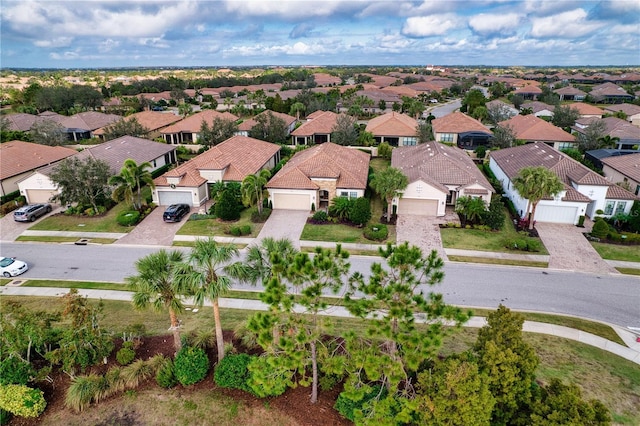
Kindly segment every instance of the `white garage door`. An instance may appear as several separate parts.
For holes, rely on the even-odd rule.
[[[159,205],[169,205],[173,204],[184,203],[192,206],[192,193],[183,191],[158,191]]]
[[[37,203],[49,203],[51,197],[57,194],[57,192],[53,190],[42,190],[30,189],[26,191],[26,196],[27,200],[30,204]]]
[[[560,223],[574,224],[576,220],[578,207],[572,206],[543,206],[545,205],[536,207],[535,221],[543,222]]]
[[[307,194],[283,194],[275,193],[274,196],[274,200],[273,205],[274,209],[299,210],[303,210],[310,211],[310,196]]]
[[[400,198],[399,203],[398,210],[398,214],[416,215],[431,216],[437,216],[438,201],[436,200],[415,199],[409,198]]]

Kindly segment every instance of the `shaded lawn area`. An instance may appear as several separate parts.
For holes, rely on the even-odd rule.
[[[119,203],[102,216],[79,216],[67,215],[60,213],[46,218],[28,229],[32,230],[57,231],[92,232],[128,233],[135,227],[127,227],[119,225],[115,219],[120,212],[129,209],[124,203]]]
[[[233,227],[247,225],[251,225],[251,233],[241,237],[256,237],[265,223],[255,223],[251,222],[251,213],[252,209],[246,209],[241,212],[240,220],[233,222],[227,222],[216,218],[193,220],[189,220],[184,223],[177,232],[177,235],[210,236],[208,235],[219,236],[233,237],[227,232]]]
[[[501,232],[475,229],[453,228],[441,228],[440,232],[444,248],[510,253],[515,254],[530,254],[547,255],[548,252],[539,238],[519,235],[509,218],[508,214]],[[540,249],[538,252],[531,252],[512,250],[505,247],[506,240],[515,239],[534,240],[538,242]]]
[[[640,246],[636,245],[621,245],[598,242],[592,242],[591,243],[594,248],[603,259],[636,262],[640,262]]]

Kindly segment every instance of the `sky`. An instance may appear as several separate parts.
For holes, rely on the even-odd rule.
[[[317,0],[194,0],[172,1],[132,0],[81,0],[69,1],[41,0],[1,0],[0,61],[1,68],[86,68],[159,66],[210,67],[288,65],[429,65],[559,66],[640,65],[640,1],[636,0],[472,0],[436,0],[414,1],[392,0],[365,1]]]

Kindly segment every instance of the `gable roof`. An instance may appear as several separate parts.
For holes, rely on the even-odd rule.
[[[236,122],[238,117],[228,112],[221,113],[214,110],[204,110],[195,114],[185,118],[172,125],[165,128],[160,132],[163,134],[170,134],[183,132],[198,133],[204,121],[211,126],[216,118]]]
[[[625,89],[611,82],[607,82],[593,87],[590,93],[591,96],[595,98],[606,97],[628,97],[633,98],[633,96],[628,94]]]
[[[338,114],[328,111],[317,111],[307,116],[307,121],[291,133],[294,136],[309,136],[317,134],[330,134],[335,126],[338,116]]]
[[[508,126],[512,128],[516,138],[528,141],[547,141],[570,142],[575,142],[575,137],[550,123],[535,116],[531,114],[527,115],[517,115],[508,120],[503,121],[498,124],[503,127]]]
[[[628,116],[632,116],[640,113],[640,106],[638,105],[626,103],[622,103],[620,104],[616,104],[604,107],[605,111],[613,113],[621,111],[625,113]]]
[[[298,189],[307,189],[314,190],[320,187],[311,179],[337,179],[336,188],[366,189],[369,169],[370,155],[358,150],[348,148],[328,142],[313,146],[295,154],[285,165],[267,184],[267,188]]]
[[[167,126],[181,120],[181,117],[172,113],[167,113],[152,111],[142,111],[123,118],[123,120],[127,121],[135,119],[145,128],[152,132]],[[98,129],[93,133],[96,135],[102,135],[105,131],[105,127]]]
[[[418,121],[404,114],[392,112],[374,118],[369,121],[366,127],[366,131],[371,133],[375,136],[416,136]]]
[[[33,143],[14,140],[0,144],[0,181],[15,176],[61,160],[77,153],[75,150],[60,146],[49,146]]]
[[[408,178],[410,183],[421,180],[440,188],[444,193],[450,190],[444,185],[453,185],[464,186],[477,183],[493,192],[493,188],[487,179],[464,150],[437,142],[430,142],[415,146],[397,147],[392,152],[391,166],[400,169]]]
[[[553,92],[560,95],[571,96],[585,96],[588,94],[587,93],[579,89],[572,86],[567,86],[554,90],[553,91]]]
[[[605,112],[603,110],[593,105],[587,103],[579,102],[568,104],[573,109],[577,110],[581,116],[588,115],[595,115],[602,116]]]
[[[552,112],[555,110],[555,106],[547,104],[543,102],[539,101],[532,101],[534,102],[529,102],[521,104],[521,108],[531,108],[532,112],[535,113],[545,110]]]
[[[515,94],[525,93],[526,94],[542,94],[542,89],[532,84],[529,84],[529,85],[519,88],[514,91]]]
[[[223,181],[242,181],[247,175],[254,174],[261,170],[280,149],[279,145],[244,136],[233,136],[185,163],[155,179],[154,183],[158,186],[168,186],[168,177],[181,177],[178,186],[198,186],[208,181],[200,175],[200,170],[224,170]]]
[[[605,123],[605,134],[614,137],[618,137],[621,141],[628,140],[635,141],[640,140],[640,129],[632,124],[625,120],[620,119],[616,117],[607,117],[601,120]]]
[[[492,135],[491,131],[479,121],[461,112],[457,111],[440,118],[436,118],[431,122],[434,134],[439,133],[462,133],[472,131],[477,131]]]
[[[266,110],[256,115],[256,117],[265,115],[264,116],[268,117],[270,114],[271,116],[279,118],[283,120],[287,126],[287,127],[294,123],[297,120],[296,117],[292,116],[288,114],[270,110]]]
[[[88,131],[92,131],[108,125],[114,122],[122,119],[122,117],[114,114],[106,114],[94,111],[89,111],[80,113],[68,117],[59,115],[54,119],[67,129],[78,129]]]
[[[32,114],[22,113],[17,113],[15,114],[11,114],[3,115],[2,117],[7,120],[8,128],[13,131],[21,131],[25,132],[30,130],[34,123],[42,119],[40,117]]]
[[[607,157],[601,159],[601,162],[606,165],[637,182],[640,182],[640,153],[633,154]]]

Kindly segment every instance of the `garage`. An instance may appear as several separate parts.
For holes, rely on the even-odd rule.
[[[47,203],[51,202],[50,200],[53,196],[57,194],[57,191],[53,190],[41,189],[27,189],[26,192],[26,196],[28,203],[32,204],[37,203]]]
[[[167,205],[183,203],[191,206],[193,205],[192,198],[192,191],[160,191],[159,189],[158,194],[159,205]]]
[[[274,198],[273,205],[274,209],[297,210],[304,210],[309,211],[311,203],[310,200],[310,196],[307,194],[287,194],[275,193]]]
[[[535,221],[541,222],[560,223],[575,224],[577,219],[578,207],[574,206],[552,206],[542,205],[537,207],[535,215]]]
[[[410,215],[437,216],[438,200],[430,199],[420,199],[404,198],[400,198],[399,203],[397,214],[401,214]]]

